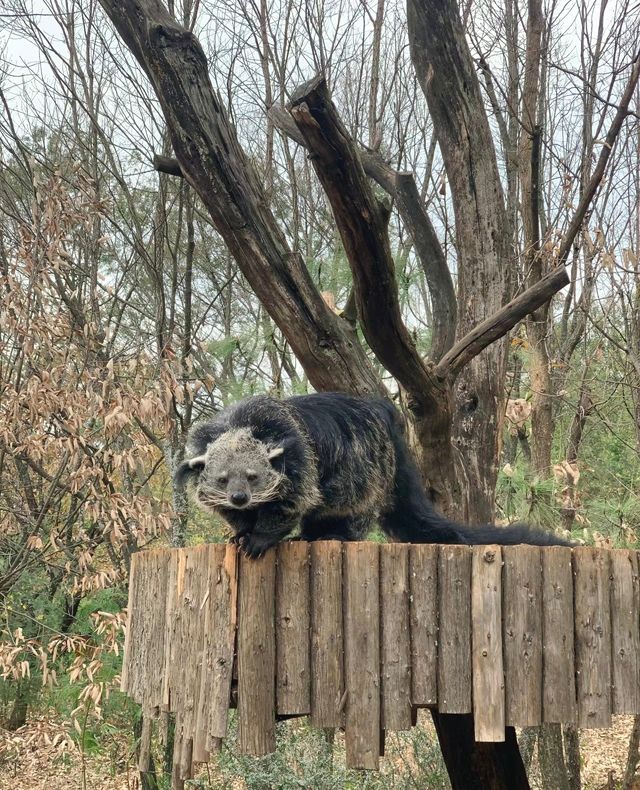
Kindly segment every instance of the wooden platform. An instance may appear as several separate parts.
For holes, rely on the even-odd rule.
[[[349,767],[377,769],[384,730],[410,729],[417,707],[436,706],[442,713],[475,713],[476,740],[502,741],[505,725],[528,726],[548,722],[574,723],[583,728],[610,726],[612,713],[640,713],[640,601],[637,552],[622,550],[481,546],[477,547],[333,542],[288,542],[256,561],[238,555],[233,546],[214,544],[185,549],[144,551],[133,555],[122,689],[153,716],[164,710],[176,712],[176,763],[183,779],[190,775],[193,762],[205,762],[226,735],[231,689],[237,685],[239,748],[246,754],[262,755],[275,749],[275,716],[309,716],[316,727],[344,727]]]

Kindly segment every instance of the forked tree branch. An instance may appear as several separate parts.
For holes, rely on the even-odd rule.
[[[196,37],[173,18],[159,0],[99,0],[104,10],[148,77],[159,99],[181,172],[201,198],[213,221],[254,292],[285,336],[316,389],[339,389],[360,394],[384,392],[379,377],[347,323],[334,314],[323,301],[300,255],[292,251],[268,204],[258,176],[240,145],[225,108],[209,79],[207,59]]]
[[[412,239],[417,256],[423,269],[431,297],[433,318],[432,340],[429,357],[436,363],[451,347],[455,338],[457,311],[457,302],[453,282],[443,250],[419,192],[413,173],[397,171],[387,164],[379,153],[360,146],[356,146],[365,173],[383,188],[394,200],[405,227]],[[274,104],[267,112],[277,128],[297,143],[306,147],[306,142],[288,110]]]
[[[517,322],[540,307],[569,282],[565,267],[568,254],[581,227],[604,175],[614,145],[623,123],[628,114],[628,108],[640,75],[640,50],[634,59],[630,77],[606,137],[595,169],[564,235],[556,257],[558,264],[554,269],[492,316],[479,324],[456,343],[437,365],[436,371],[439,376],[455,378],[465,365],[485,348],[510,330]]]
[[[362,166],[357,150],[344,126],[330,97],[324,76],[318,76],[295,91],[288,108],[304,140],[317,176],[328,198],[352,271],[357,312],[367,342],[382,364],[415,399],[436,410],[442,399],[438,394],[441,385],[420,356],[401,316],[395,270],[387,230],[387,217],[373,193]]]

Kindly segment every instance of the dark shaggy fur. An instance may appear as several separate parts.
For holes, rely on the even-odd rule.
[[[256,557],[298,528],[303,540],[330,539],[363,540],[377,520],[386,534],[398,541],[422,543],[570,545],[558,537],[518,524],[503,528],[495,526],[468,527],[448,520],[437,513],[425,493],[417,467],[411,458],[398,414],[391,404],[381,399],[358,398],[338,393],[322,393],[279,400],[262,395],[244,400],[219,413],[213,420],[196,425],[189,438],[186,460],[177,471],[177,482],[192,480],[196,501],[205,509],[219,512],[235,531],[235,537],[249,556]]]

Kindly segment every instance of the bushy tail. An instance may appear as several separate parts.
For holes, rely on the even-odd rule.
[[[512,524],[506,527],[487,525],[475,527],[454,523],[437,513],[427,496],[417,468],[402,437],[393,435],[396,454],[396,472],[393,508],[381,516],[381,526],[388,535],[400,542],[425,543],[464,544],[472,545],[483,544],[516,545],[523,544],[542,546],[572,546],[570,542],[552,533],[532,528],[525,524]]]

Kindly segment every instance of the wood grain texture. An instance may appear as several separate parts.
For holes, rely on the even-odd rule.
[[[275,549],[270,549],[261,559],[249,559],[244,555],[240,556],[238,627],[238,716],[239,746],[241,753],[260,757],[275,750],[275,586],[276,554]]]
[[[392,543],[380,545],[381,657],[382,691],[382,728],[390,731],[411,729],[411,657],[409,603],[409,548],[408,544]]]
[[[606,550],[583,547],[573,549],[577,686],[579,727],[606,727],[611,725],[611,632],[609,575],[610,571],[610,555]]]
[[[438,590],[439,608],[438,699],[438,708],[441,713],[470,713],[472,709],[471,702],[471,608],[470,603],[472,550],[467,546],[439,546]]]
[[[504,566],[503,585],[504,608],[503,613],[503,632],[506,687],[506,723],[510,726],[533,726],[542,722],[542,571],[540,549],[534,546],[504,546],[503,551]]]
[[[341,727],[345,717],[340,709],[344,691],[343,593],[343,544],[337,541],[318,541],[310,544],[311,571],[311,722],[316,727]]]
[[[237,552],[234,546],[222,544],[210,544],[207,549],[206,572],[206,590],[202,601],[200,614],[203,619],[201,674],[196,717],[193,756],[194,761],[199,762],[206,760],[206,755],[220,748],[222,738],[226,736],[235,640],[237,602],[236,598],[237,566]]]
[[[180,758],[180,776],[185,779],[192,778],[194,774],[194,740],[203,658],[203,627],[205,618],[203,608],[207,593],[209,547],[206,544],[185,549],[185,564],[184,583],[179,604],[182,608],[182,642],[180,646],[181,670],[178,681],[181,687],[180,700],[180,721],[182,729],[182,746]],[[206,761],[209,755],[203,751],[199,757],[200,761]]]
[[[410,609],[411,631],[411,699],[414,706],[436,705],[437,701],[438,617],[438,546],[421,544],[410,546]]]
[[[570,548],[560,547],[552,547],[542,550],[543,642],[543,720],[547,722],[576,724],[577,720],[577,708],[575,674],[572,553]]]
[[[162,673],[160,668],[164,653],[164,619],[162,610],[157,605],[158,600],[164,600],[166,596],[167,575],[166,554],[164,550],[139,551],[132,557],[133,581],[133,591],[130,598],[132,610],[128,625],[125,652],[126,659],[122,682],[126,683],[129,696],[137,702],[141,703],[147,715],[152,715],[162,699]],[[148,667],[156,667],[156,671],[150,672]]]
[[[379,545],[372,542],[345,543],[344,552],[344,623],[345,655],[345,681],[347,690],[345,731],[346,763],[349,768],[378,769],[380,746],[380,681],[379,594]]]
[[[277,666],[276,705],[278,714],[293,715],[307,715],[311,710],[310,694],[310,649],[309,552],[307,543],[300,541],[288,541],[277,547],[276,604],[276,656]]]
[[[505,740],[505,695],[502,644],[502,556],[500,546],[477,546],[473,548],[471,594],[473,694],[474,729],[476,742],[499,742]]]
[[[640,655],[638,562],[636,552],[628,550],[612,550],[611,555],[611,615],[613,687],[612,692],[612,713],[637,713],[640,709]]]

